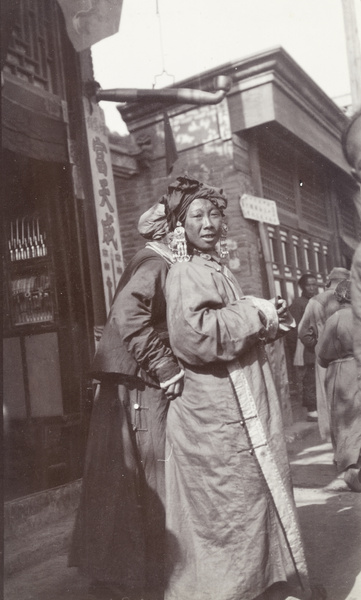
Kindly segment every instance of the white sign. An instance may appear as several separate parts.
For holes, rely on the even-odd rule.
[[[240,200],[240,205],[245,219],[252,219],[257,221],[276,225],[280,224],[278,216],[277,207],[276,203],[274,201],[246,194],[243,194]]]
[[[108,314],[118,282],[123,271],[123,259],[118,215],[109,144],[102,110],[97,104],[92,103],[93,111],[90,113],[88,100],[84,99],[84,111],[86,119],[86,127],[95,202],[99,244],[106,308]]]

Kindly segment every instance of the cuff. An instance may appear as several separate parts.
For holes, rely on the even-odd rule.
[[[171,357],[167,357],[160,361],[157,365],[156,371],[156,375],[158,379],[161,383],[171,380],[175,376],[179,375],[181,369],[175,359]]]
[[[184,370],[182,369],[179,373],[170,379],[164,382],[162,382],[161,381],[160,386],[162,389],[166,388],[172,384],[177,382],[179,380],[184,376]]]

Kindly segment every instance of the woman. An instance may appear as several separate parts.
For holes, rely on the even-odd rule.
[[[166,600],[250,600],[256,598],[284,598],[288,595],[287,580],[292,579],[308,594],[307,572],[296,517],[279,404],[263,345],[295,326],[282,301],[278,303],[244,296],[236,280],[221,262],[215,250],[219,240],[222,247],[223,213],[227,203],[222,191],[181,176],[163,199],[170,229],[174,231],[173,248],[177,263],[171,267],[167,280],[167,312],[171,346],[185,370],[183,394],[170,403],[167,421],[166,470],[167,576]]]
[[[344,280],[337,285],[334,294],[340,305],[340,309],[326,320],[325,326],[319,341],[318,359],[321,366],[327,368],[325,385],[330,404],[331,437],[335,453],[335,460],[339,472],[344,472],[344,478],[349,487],[354,491],[361,492],[361,459],[360,455],[361,445],[361,394],[357,377],[357,368],[353,353],[353,334],[354,328],[351,301],[351,280]]]
[[[92,586],[93,592],[103,598],[152,598],[159,600],[163,598],[165,516],[164,511],[164,465],[165,425],[168,401],[179,393],[183,373],[170,349],[166,325],[165,282],[173,256],[164,241],[167,229],[163,205],[155,205],[141,217],[138,230],[148,241],[145,248],[137,253],[125,270],[120,282],[94,359],[93,374],[100,383],[92,412],[81,498],[73,535],[69,565],[75,566],[95,580]]]

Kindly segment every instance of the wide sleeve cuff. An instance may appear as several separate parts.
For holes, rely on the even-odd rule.
[[[182,368],[180,372],[170,379],[166,381],[160,383],[160,387],[163,389],[164,389],[175,383],[181,379],[184,375],[184,371]]]
[[[167,382],[177,376],[179,376],[182,370],[178,364],[172,357],[166,357],[158,362],[156,369],[156,375],[160,383],[161,388],[165,382]]]

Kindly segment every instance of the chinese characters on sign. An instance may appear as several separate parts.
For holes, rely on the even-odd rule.
[[[276,204],[274,201],[246,194],[243,194],[240,200],[240,204],[244,218],[275,225],[280,225],[279,221]]]
[[[86,125],[93,185],[95,201],[98,235],[106,308],[108,313],[120,277],[123,271],[123,260],[115,192],[108,139],[106,133],[103,114],[98,105],[93,105],[92,115],[89,111],[89,103],[84,100],[84,107],[86,118]]]

